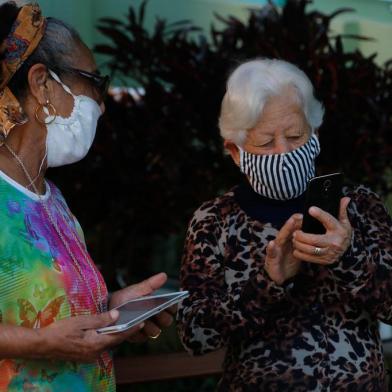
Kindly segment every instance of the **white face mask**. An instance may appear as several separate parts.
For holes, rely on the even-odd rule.
[[[50,75],[62,86],[64,90],[74,98],[74,106],[71,115],[66,118],[57,115],[51,123],[53,117],[49,115],[46,119],[47,125],[47,163],[48,167],[56,167],[73,163],[83,159],[87,154],[94,140],[98,120],[102,113],[100,107],[96,101],[89,97],[82,95],[74,95],[68,87],[60,79],[53,71],[49,70]]]

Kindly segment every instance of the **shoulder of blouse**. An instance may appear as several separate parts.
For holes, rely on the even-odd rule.
[[[234,194],[236,187],[234,187],[222,195],[218,196],[215,198],[205,202],[198,208],[194,212],[192,217],[192,221],[199,221],[213,218],[217,221],[221,221],[225,220],[228,216],[236,213],[240,210]]]
[[[343,187],[343,195],[350,197],[353,202],[358,206],[362,205],[365,207],[375,203],[379,203],[383,204],[381,197],[376,193],[369,188],[363,185],[359,185],[353,188],[347,187]]]
[[[343,191],[344,195],[351,198],[348,211],[349,212],[350,220],[354,227],[357,226],[362,226],[371,223],[375,225],[381,229],[382,227],[390,231],[392,227],[392,221],[386,206],[379,195],[364,185],[360,185],[352,189],[345,188]]]

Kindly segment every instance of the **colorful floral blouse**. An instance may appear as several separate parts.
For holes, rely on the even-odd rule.
[[[96,314],[96,306],[90,292],[97,298],[99,292],[96,279],[90,265],[82,255],[76,240],[80,239],[83,248],[85,246],[83,233],[76,219],[72,214],[59,190],[50,182],[46,183],[46,193],[44,197],[53,217],[79,263],[81,270],[74,266],[73,262],[48,217],[41,202],[36,195],[22,187],[0,171],[0,317],[2,323],[31,328],[42,328],[61,319],[79,315]],[[0,359],[0,391],[73,391],[111,391],[115,389],[111,355],[106,351],[96,363],[88,364],[52,360]],[[96,270],[102,296],[106,302],[107,290],[100,273]],[[88,280],[90,290],[86,284]]]
[[[227,349],[219,391],[248,392],[256,391],[297,392],[321,391],[338,392],[377,392],[386,391],[384,361],[377,320],[392,324],[392,221],[380,199],[374,193],[363,187],[358,188],[346,194],[352,198],[349,208],[349,217],[354,230],[351,245],[339,262],[328,267],[305,262],[297,276],[282,286],[276,285],[264,270],[266,244],[277,236],[278,228],[267,221],[257,220],[246,214],[237,201],[235,189],[216,199],[205,203],[195,212],[188,229],[181,275],[181,287],[191,293],[182,303],[178,315],[181,338],[185,346],[191,353],[198,355],[224,347]]]

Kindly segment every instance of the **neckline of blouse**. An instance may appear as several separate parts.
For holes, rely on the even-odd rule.
[[[29,198],[35,201],[46,200],[50,197],[51,191],[51,189],[49,184],[45,179],[45,194],[41,195],[37,195],[37,194],[29,190],[0,170],[0,177],[11,186]]]

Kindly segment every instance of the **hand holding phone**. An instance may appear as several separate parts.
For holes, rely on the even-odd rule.
[[[336,173],[326,176],[316,177],[310,180],[306,194],[305,210],[304,211],[302,230],[294,233],[293,237],[294,257],[304,262],[309,262],[324,265],[330,265],[339,261],[350,245],[352,237],[352,229],[347,210],[350,199],[349,197],[342,197],[342,177],[341,173]],[[310,207],[317,207],[312,212],[313,217],[309,213]]]
[[[319,234],[325,234],[326,230],[322,223],[309,214],[309,208],[315,206],[327,212],[338,219],[340,200],[342,196],[342,173],[335,173],[327,175],[312,178],[309,182],[305,197],[304,216],[302,228],[302,231],[306,233]]]

